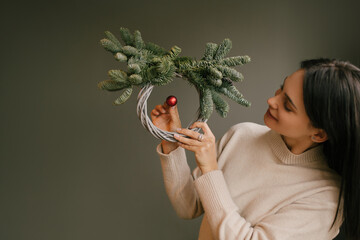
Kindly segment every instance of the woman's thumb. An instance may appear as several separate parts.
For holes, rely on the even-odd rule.
[[[164,106],[164,107],[169,113],[172,119],[174,119],[179,118],[178,113],[177,105],[177,101],[175,101],[175,104],[171,106],[169,105],[167,101],[165,101]]]

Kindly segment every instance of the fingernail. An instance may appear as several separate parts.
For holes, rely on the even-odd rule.
[[[176,131],[181,131],[181,128],[177,128]]]
[[[175,139],[176,138],[180,136],[178,134],[174,134]]]

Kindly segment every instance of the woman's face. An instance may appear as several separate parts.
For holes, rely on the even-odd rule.
[[[264,117],[264,121],[267,126],[282,135],[289,140],[296,141],[309,140],[314,132],[314,128],[311,126],[310,121],[306,113],[303,98],[303,88],[304,70],[300,69],[289,76],[285,78],[283,85],[277,90],[274,97],[269,98],[267,102],[269,107]]]

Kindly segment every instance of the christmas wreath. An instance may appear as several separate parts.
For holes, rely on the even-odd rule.
[[[232,47],[232,43],[230,39],[226,39],[219,45],[215,43],[207,43],[206,46],[204,56],[199,60],[189,57],[183,57],[179,56],[181,51],[180,47],[174,46],[168,51],[161,47],[151,42],[144,42],[138,29],[133,34],[126,28],[120,28],[120,33],[123,44],[110,31],[105,31],[106,38],[100,40],[101,45],[108,51],[114,55],[115,59],[121,62],[127,62],[128,69],[126,71],[118,70],[111,70],[107,73],[111,79],[99,82],[98,87],[105,90],[112,91],[118,91],[123,90],[122,94],[113,102],[117,105],[122,104],[128,100],[133,91],[133,86],[137,86],[141,88],[137,100],[137,113],[144,127],[153,134],[157,138],[175,142],[176,141],[173,137],[174,133],[161,130],[153,125],[147,114],[147,106],[146,102],[154,86],[162,86],[171,83],[175,77],[179,77],[188,80],[189,83],[195,87],[199,95],[200,106],[199,107],[197,121],[201,121],[206,122],[212,114],[214,106],[220,117],[226,117],[229,110],[229,106],[227,102],[221,98],[222,94],[244,106],[250,106],[250,104],[237,89],[232,82],[239,82],[243,80],[243,75],[232,67],[247,64],[250,60],[250,56],[245,56],[225,57],[229,52]],[[173,98],[168,102],[174,102]],[[199,131],[199,129],[191,129],[195,131]]]

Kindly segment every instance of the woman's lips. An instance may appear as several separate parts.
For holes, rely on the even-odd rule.
[[[270,109],[268,109],[266,114],[271,118],[277,121],[277,119],[271,114]]]

